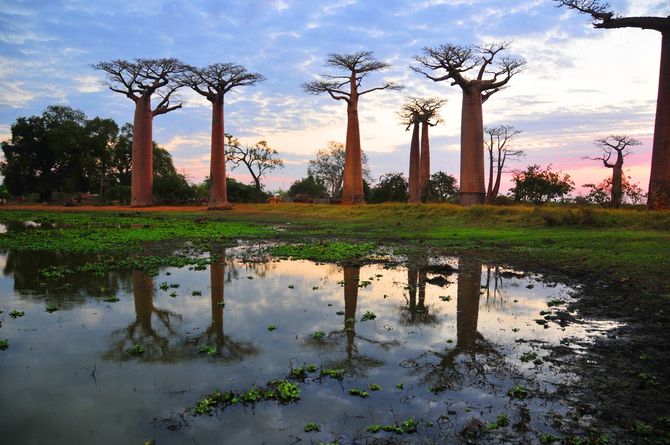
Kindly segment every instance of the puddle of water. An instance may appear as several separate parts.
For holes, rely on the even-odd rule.
[[[556,383],[578,379],[562,373],[550,348],[565,343],[573,349],[616,326],[609,322],[580,322],[561,327],[557,321],[545,321],[566,307],[548,308],[547,301],[569,301],[572,289],[559,284],[544,283],[535,277],[465,258],[424,258],[423,267],[386,268],[378,264],[356,267],[287,260],[249,263],[218,250],[219,259],[207,270],[165,268],[153,277],[139,271],[115,272],[99,277],[88,274],[68,278],[66,288],[51,280],[45,287],[35,270],[41,267],[85,260],[55,254],[44,256],[10,253],[0,257],[5,276],[0,279],[0,337],[9,339],[9,349],[0,352],[0,402],[4,408],[0,428],[8,443],[140,443],[154,439],[159,443],[290,443],[298,440],[362,442],[391,434],[366,432],[371,424],[389,424],[415,418],[421,439],[452,440],[473,418],[492,423],[501,412],[517,423],[528,408],[527,432],[515,433],[518,440],[536,438],[539,433],[552,432],[552,413],[564,414],[569,407],[550,396]],[[306,364],[346,370],[342,382],[312,374],[301,383],[301,401],[286,406],[270,400],[252,406],[234,406],[207,417],[181,413],[213,390],[244,390],[286,377],[290,369]],[[527,400],[511,399],[506,392],[517,383],[532,392]],[[307,422],[319,423],[322,432],[304,433]],[[353,387],[369,393],[365,399],[348,394]],[[145,352],[137,357],[126,351],[139,344]],[[457,273],[434,267],[446,263],[458,268]],[[25,311],[24,317],[11,318],[12,310]],[[46,305],[58,305],[59,311],[47,313]],[[115,294],[119,302],[102,301]],[[381,390],[371,391],[370,384],[380,384]],[[368,311],[377,317],[362,321]],[[199,351],[210,346],[211,356]],[[312,338],[320,330],[323,338]]]

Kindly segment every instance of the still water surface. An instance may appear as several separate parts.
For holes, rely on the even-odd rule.
[[[542,320],[566,309],[565,303],[549,308],[548,302],[569,301],[573,290],[562,284],[544,282],[540,276],[506,269],[471,258],[411,258],[412,267],[373,264],[359,267],[286,260],[244,261],[245,247],[212,252],[219,258],[208,269],[162,268],[155,277],[138,271],[86,274],[47,281],[36,271],[49,265],[80,264],[93,258],[58,254],[2,254],[0,259],[3,275],[0,279],[0,339],[9,339],[9,349],[0,352],[0,427],[2,442],[27,444],[118,443],[267,443],[318,442],[363,443],[388,436],[398,441],[452,440],[474,418],[488,424],[505,412],[512,424],[490,433],[504,442],[536,440],[540,433],[558,433],[552,420],[570,408],[553,393],[557,382],[578,383],[578,377],[560,371],[560,347],[579,353],[586,344],[615,326],[612,322],[580,320],[563,327],[557,322]],[[285,405],[270,400],[251,406],[233,406],[209,416],[194,416],[186,410],[213,390],[243,390],[288,376],[290,369],[307,364],[346,370],[343,381],[318,377],[318,371],[301,383],[301,401]],[[369,425],[398,423],[411,417],[419,423],[418,434],[400,436],[365,431]],[[512,398],[506,392],[518,383],[532,394],[526,401]],[[353,387],[368,391],[370,396],[364,399],[348,394]],[[308,421],[321,425],[321,432],[304,433]],[[137,357],[126,351],[139,344],[145,352]],[[114,294],[120,300],[111,304],[102,300]],[[213,347],[212,355],[199,352],[203,346]],[[11,318],[13,310],[25,312],[23,317]],[[361,321],[368,310],[377,318]],[[371,392],[369,384],[379,384],[383,389]],[[45,311],[48,305],[59,307],[54,313]],[[318,330],[325,334],[320,340],[312,337]]]

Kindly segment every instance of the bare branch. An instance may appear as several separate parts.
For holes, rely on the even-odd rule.
[[[617,28],[626,28],[631,27],[635,28],[648,29],[664,32],[670,30],[670,17],[623,17],[615,15],[610,9],[610,4],[596,0],[554,0],[558,7],[566,7],[591,16],[593,20],[593,27],[598,28],[610,29]]]
[[[254,85],[265,80],[265,77],[259,73],[249,72],[242,66],[229,63],[217,63],[201,68],[187,66],[178,78],[180,84],[189,87],[212,102],[222,102],[225,94],[233,88]]]
[[[588,157],[584,157],[584,159],[602,161],[605,167],[614,168],[617,164],[622,165],[625,157],[632,153],[631,147],[641,145],[640,141],[625,135],[611,135],[607,137],[595,140],[594,144],[602,150],[602,154],[600,156]],[[610,161],[614,155],[616,157],[616,161],[612,163]]]

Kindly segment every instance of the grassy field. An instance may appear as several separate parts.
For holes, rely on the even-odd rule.
[[[133,209],[125,207],[79,208],[47,207],[16,207],[0,210],[1,220],[27,220],[54,223],[58,226],[46,234],[41,229],[0,236],[0,248],[27,250],[50,250],[88,252],[112,251],[143,243],[177,239],[189,239],[202,242],[225,239],[254,238],[314,243],[321,241],[367,242],[379,245],[401,245],[405,248],[432,248],[455,254],[467,252],[525,267],[549,269],[575,276],[597,278],[614,283],[631,285],[650,292],[667,293],[670,289],[666,273],[670,259],[670,212],[652,212],[636,210],[610,210],[587,208],[513,206],[478,206],[467,208],[451,205],[417,205],[393,204],[354,206],[283,204],[236,205],[233,211],[212,212],[200,207],[189,207]]]

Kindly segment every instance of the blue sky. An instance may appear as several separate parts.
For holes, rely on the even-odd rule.
[[[390,79],[407,86],[403,92],[375,92],[360,99],[362,147],[368,154],[373,177],[392,171],[408,172],[409,137],[396,114],[407,96],[437,96],[449,100],[443,110],[444,123],[432,129],[432,169],[457,175],[459,169],[460,89],[443,82],[433,83],[408,69],[421,48],[445,43],[474,44],[496,41],[512,41],[510,54],[527,59],[527,69],[510,82],[510,88],[495,95],[484,106],[484,124],[508,123],[524,131],[515,144],[529,155],[510,167],[522,168],[531,163],[550,164],[571,174],[578,185],[603,179],[610,171],[581,157],[596,154],[592,140],[614,133],[634,136],[644,142],[623,166],[635,180],[647,187],[658,77],[660,33],[640,30],[593,30],[586,16],[555,7],[551,0],[332,0],[168,1],[0,0],[0,140],[9,139],[11,124],[19,117],[40,113],[50,104],[65,104],[82,110],[89,116],[111,117],[121,124],[132,120],[133,104],[129,99],[102,86],[103,75],[90,68],[90,64],[106,60],[151,57],[176,57],[196,66],[229,61],[265,75],[267,80],[258,86],[234,90],[226,96],[226,130],[249,144],[264,139],[286,160],[286,168],[275,172],[264,181],[269,189],[287,188],[292,181],[305,175],[307,161],[330,140],[344,141],[346,122],[345,103],[305,94],[300,85],[329,70],[323,66],[328,54],[370,50],[393,68],[369,79],[369,86]],[[154,119],[154,139],[172,153],[177,168],[196,183],[208,173],[210,117],[209,102],[183,89],[184,108]],[[613,10],[626,15],[670,15],[668,0],[612,0]],[[240,170],[231,174],[246,183],[250,178]]]

